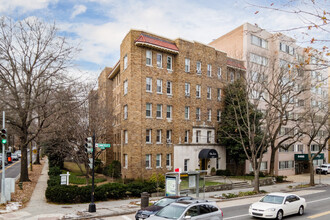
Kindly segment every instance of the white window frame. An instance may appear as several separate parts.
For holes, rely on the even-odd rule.
[[[166,118],[168,119],[172,119],[172,105],[167,105],[166,112]]]
[[[152,133],[152,130],[150,129],[146,129],[146,140],[146,144],[151,144],[152,142],[152,135],[151,137]],[[149,142],[147,139],[147,138],[149,138]]]
[[[212,131],[207,131],[207,143],[211,143],[212,142],[211,139],[212,135]]]
[[[161,144],[162,142],[162,131],[160,128],[158,131],[157,129],[156,143],[157,144]]]
[[[127,69],[128,63],[128,59],[127,54],[126,54],[123,59],[124,61],[124,70]]]
[[[128,167],[128,155],[126,154],[124,154],[124,167],[123,168],[127,169]]]
[[[171,154],[166,154],[166,167],[169,168],[171,167]]]
[[[166,130],[166,143],[168,143],[168,144],[172,143],[172,130]]]
[[[146,162],[145,160],[146,164],[146,169],[151,169],[151,161],[152,157],[151,159],[151,154],[146,154]]]
[[[189,159],[184,159],[184,170],[185,172],[188,171],[188,167]]]
[[[221,88],[218,88],[217,91],[217,100],[220,101],[221,101]]]
[[[158,119],[162,119],[162,104],[157,104],[156,114],[156,118]],[[158,116],[158,114],[160,111],[160,116]],[[159,108],[160,106],[160,110]]]
[[[150,77],[146,77],[146,92],[152,93],[152,78]],[[148,85],[150,87],[148,90]]]
[[[148,118],[152,118],[152,103],[146,103],[146,117]],[[149,117],[148,115],[148,110],[150,113]],[[150,108],[151,109],[148,109],[148,105]]]
[[[186,81],[185,86],[185,96],[190,96],[190,83],[187,83]]]
[[[207,87],[207,99],[211,99],[211,87]]]
[[[184,143],[189,143],[189,130],[185,130],[185,134]]]
[[[221,120],[221,110],[217,110],[217,122],[220,122]]]
[[[196,85],[196,98],[201,98],[201,85]]]
[[[198,61],[196,63],[196,73],[199,75],[201,75],[202,71],[201,70],[201,63],[202,62]]]
[[[162,94],[162,79],[157,79],[157,94]]]
[[[190,116],[190,107],[189,106],[185,106],[185,119],[188,120],[189,120]]]
[[[201,116],[200,118],[201,114],[201,109],[200,108],[196,108],[196,121],[200,121],[201,120]]]
[[[166,66],[168,71],[172,71],[173,67],[173,60],[172,56],[167,56],[167,66]],[[169,67],[170,64],[170,69]]]
[[[162,54],[161,53],[157,53],[157,66],[158,68],[162,68]],[[160,62],[158,59],[160,56]]]
[[[207,66],[207,75],[208,77],[212,77],[212,66],[213,65],[209,64]]]
[[[124,105],[124,119],[126,120],[128,117],[128,105]]]
[[[156,168],[161,168],[161,154],[156,154],[156,164]],[[157,165],[158,162],[160,164]]]
[[[128,142],[128,131],[126,130],[124,130],[124,144],[127,144]]]
[[[209,123],[212,119],[211,120],[212,116],[212,110],[210,109],[208,109],[208,117],[207,121],[209,121]]]
[[[190,59],[189,58],[185,58],[185,72],[189,73],[190,71]]]
[[[124,90],[124,94],[125,96],[128,92],[128,80],[125,80],[123,84]]]
[[[222,71],[221,67],[218,67],[218,74],[217,72],[218,79],[221,79],[222,75]]]
[[[196,130],[196,143],[200,143],[201,139],[201,130]]]
[[[172,95],[172,82],[171,81],[167,81],[166,86],[166,91],[167,95],[173,96]],[[168,89],[170,89],[170,94],[168,90]]]
[[[146,50],[146,65],[148,66],[152,66],[152,51],[150,50]],[[150,62],[151,63],[148,62],[149,60]]]

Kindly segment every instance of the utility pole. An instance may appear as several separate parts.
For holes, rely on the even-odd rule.
[[[6,160],[5,153],[5,145],[6,144],[2,143],[2,176],[1,193],[1,204],[2,204],[6,203],[5,190],[5,158]],[[5,113],[3,110],[3,129],[5,129]]]
[[[95,156],[95,130],[92,137],[92,145],[93,149],[92,154],[92,186],[91,199],[91,203],[89,204],[89,208],[88,212],[96,212],[96,206],[94,202],[94,190],[95,192],[94,185],[94,172]]]

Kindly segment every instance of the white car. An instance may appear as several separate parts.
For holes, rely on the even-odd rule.
[[[286,193],[270,193],[262,198],[260,201],[252,204],[249,209],[249,215],[254,217],[278,219],[279,220],[283,219],[283,217],[288,215],[295,214],[303,215],[307,204],[306,203],[305,199],[298,196],[294,194]]]

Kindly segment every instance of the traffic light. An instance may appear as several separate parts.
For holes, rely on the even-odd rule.
[[[93,152],[92,137],[87,137],[85,140],[86,142],[84,146],[85,148],[86,153],[91,154]]]
[[[8,163],[12,163],[12,159],[11,154],[13,153],[9,152],[6,152],[7,159]]]
[[[2,144],[6,144],[7,142],[7,132],[5,128],[4,127],[1,131],[1,137],[2,141],[1,139]]]

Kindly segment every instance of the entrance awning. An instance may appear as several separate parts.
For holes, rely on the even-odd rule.
[[[295,161],[308,161],[308,154],[295,154],[294,157]],[[322,153],[318,154],[314,159],[315,160],[319,160],[324,159],[324,154]],[[311,156],[314,156],[314,153],[312,153]]]
[[[218,158],[218,154],[216,150],[214,149],[204,149],[200,151],[199,155],[199,159],[215,158]]]

